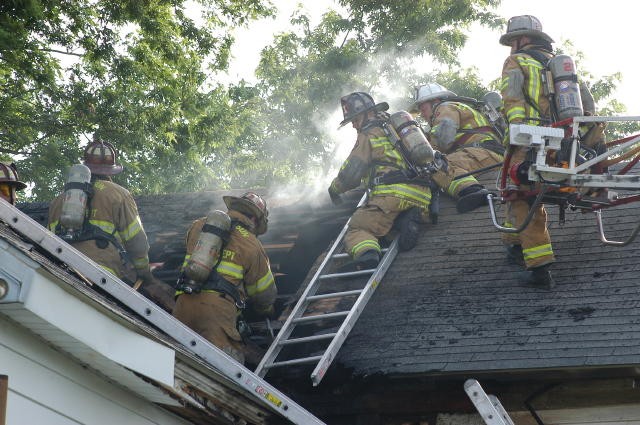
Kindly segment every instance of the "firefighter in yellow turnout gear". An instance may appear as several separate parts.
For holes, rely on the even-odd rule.
[[[438,170],[431,178],[446,192],[457,201],[457,212],[465,213],[486,204],[488,191],[471,175],[455,179],[459,176],[481,168],[497,164],[503,161],[504,148],[498,132],[481,112],[469,105],[455,100],[456,94],[436,83],[430,83],[417,88],[412,112],[420,111],[421,117],[430,123],[429,139],[434,146],[447,155],[448,166],[446,170]]]
[[[427,213],[431,198],[431,191],[427,185],[415,184],[408,180],[386,178],[399,172],[406,171],[408,167],[400,152],[391,144],[380,123],[390,118],[386,112],[389,105],[385,102],[376,105],[369,93],[355,92],[341,98],[344,119],[341,126],[350,122],[357,131],[357,139],[355,145],[328,190],[333,203],[340,203],[340,194],[358,187],[362,182],[371,189],[366,204],[358,208],[351,219],[345,239],[345,248],[354,260],[354,268],[374,268],[380,260],[381,248],[378,238],[385,236],[392,228],[397,218],[399,231],[399,249],[406,250],[413,248],[417,242],[420,219],[423,213]]]
[[[84,152],[84,163],[91,171],[91,184],[93,193],[87,205],[86,226],[78,238],[67,240],[73,246],[116,276],[132,284],[139,278],[150,283],[154,280],[150,271],[148,254],[149,248],[147,237],[140,219],[135,201],[128,190],[111,181],[111,176],[123,172],[123,167],[116,164],[116,151],[110,143],[97,140],[89,144]],[[64,192],[51,202],[49,209],[48,226],[51,231],[59,235],[62,233],[60,222],[65,194]]]
[[[256,194],[249,192],[240,197],[224,196],[224,201],[228,208],[228,215],[232,220],[228,240],[225,244],[218,263],[205,282],[201,282],[197,290],[188,294],[179,284],[176,294],[177,299],[173,315],[185,324],[241,363],[245,361],[245,345],[237,328],[237,320],[246,304],[259,315],[268,316],[273,314],[277,290],[266,252],[257,237],[267,231],[268,212],[265,201]],[[194,221],[188,231],[186,241],[186,254],[183,271],[193,252],[206,220],[205,217]]]
[[[543,77],[549,59],[553,58],[551,37],[542,31],[542,25],[536,17],[530,15],[514,16],[508,21],[506,33],[501,36],[500,43],[510,47],[511,51],[503,66],[501,82],[501,92],[504,104],[504,113],[509,124],[548,125],[558,119],[558,114],[544,90]],[[547,226],[547,212],[541,203],[536,209],[529,225],[518,234],[505,234],[503,240],[507,247],[507,256],[512,262],[523,264],[527,270],[521,274],[520,279],[523,283],[551,289],[556,284],[548,268],[555,260],[550,236]],[[529,203],[524,200],[515,200],[507,203],[506,227],[519,227],[529,212]],[[528,148],[509,146],[510,164],[517,164],[526,160]],[[601,133],[586,143],[600,150],[604,149]],[[522,189],[531,191],[532,185],[520,184]],[[594,109],[592,104],[588,109],[592,114]],[[504,142],[509,143],[508,131]],[[588,95],[585,100],[593,99]],[[581,91],[587,88],[583,86]]]
[[[26,184],[18,179],[19,178],[15,164],[11,163],[11,164],[0,162],[0,197],[13,205],[16,203],[16,191],[20,191],[26,188]]]

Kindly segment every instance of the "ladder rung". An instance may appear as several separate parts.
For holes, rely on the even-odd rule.
[[[315,341],[333,338],[338,333],[327,333],[327,334],[308,336],[310,337],[304,337],[286,340],[282,341],[278,344],[283,346]]]
[[[359,295],[363,291],[360,289],[356,290],[346,291],[341,292],[329,293],[317,295],[315,295],[307,297],[308,302],[309,301],[313,301],[322,299],[342,297],[350,296],[355,295]]]
[[[291,322],[296,323],[303,323],[316,321],[326,319],[341,317],[346,317],[349,313],[349,311],[340,311],[342,312],[337,312],[324,314],[320,314],[311,316],[307,316],[295,319]]]
[[[369,269],[365,270],[362,270],[350,272],[340,273],[335,273],[323,275],[319,276],[319,279],[322,280],[333,278],[346,277],[360,276],[369,275],[373,274],[376,270],[377,269]]]
[[[317,363],[323,356],[311,356],[313,357],[308,357],[277,362],[271,364],[265,365],[265,369],[275,368],[280,367],[292,365],[312,363]]]

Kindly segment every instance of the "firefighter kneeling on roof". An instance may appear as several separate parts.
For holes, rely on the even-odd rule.
[[[447,155],[448,167],[433,174],[432,178],[441,188],[457,201],[457,211],[461,213],[468,212],[487,204],[488,191],[471,175],[459,178],[477,169],[501,163],[503,159],[504,149],[498,127],[494,125],[478,110],[462,100],[468,98],[462,98],[437,83],[430,83],[417,88],[412,112],[420,112],[421,116],[430,124],[429,139],[433,145]]]
[[[244,363],[246,346],[243,342],[242,315],[245,304],[258,314],[267,317],[273,315],[277,289],[265,250],[257,237],[267,232],[268,212],[265,201],[255,193],[248,192],[240,197],[223,196],[228,212],[214,211],[207,216],[194,221],[187,233],[186,244],[186,254],[176,292],[176,305],[172,315],[239,362]]]
[[[377,267],[381,256],[381,247],[378,239],[390,232],[397,217],[399,233],[398,245],[400,250],[407,250],[416,246],[421,218],[427,212],[431,201],[431,191],[427,184],[417,184],[407,177],[409,166],[402,155],[390,140],[383,127],[389,122],[389,115],[385,112],[388,108],[386,101],[377,105],[369,94],[361,92],[355,92],[341,98],[344,120],[339,125],[343,126],[350,122],[357,131],[356,143],[328,190],[334,204],[341,203],[340,194],[358,187],[363,180],[370,190],[367,203],[358,208],[351,218],[345,240],[345,249],[354,260],[348,268],[359,269],[369,269]]]

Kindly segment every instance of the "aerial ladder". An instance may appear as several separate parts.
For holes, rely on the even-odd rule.
[[[189,351],[200,358],[224,376],[233,387],[242,389],[249,395],[276,413],[295,424],[306,425],[324,425],[324,423],[283,393],[176,319],[154,303],[137,292],[128,285],[104,269],[57,236],[6,201],[0,198],[0,220],[18,233],[29,239],[54,258],[60,261],[132,310],[141,317],[180,343]]]
[[[603,209],[640,201],[640,194],[634,193],[640,190],[640,175],[627,174],[640,159],[640,133],[606,143],[608,150],[601,154],[581,145],[580,126],[586,124],[603,124],[613,122],[640,122],[640,116],[580,116],[559,121],[548,127],[523,124],[510,124],[510,146],[530,148],[527,159],[519,164],[511,163],[508,151],[497,179],[498,195],[491,193],[487,195],[492,223],[500,231],[506,233],[517,233],[526,228],[532,219],[536,208],[541,204],[560,205],[560,219],[562,223],[567,208],[584,212],[594,212],[601,242],[607,245],[624,246],[633,241],[640,231],[640,222],[624,241],[609,240],[604,233],[602,214]],[[519,227],[505,227],[498,223],[495,204],[519,199],[528,200],[530,204],[529,213]],[[627,164],[614,172],[592,173],[592,167],[605,165],[606,167],[628,159]],[[525,179],[521,184],[531,185],[532,190],[525,190],[507,180]],[[592,196],[591,193],[599,190],[607,196]],[[617,191],[632,192],[622,196]]]
[[[340,272],[333,271],[340,263],[349,258],[349,254],[344,252],[344,240],[349,225],[350,219],[344,226],[295,305],[256,369],[255,373],[263,378],[269,370],[281,367],[310,364],[315,365],[311,375],[312,385],[318,386],[345,340],[397,254],[398,250],[397,237],[388,247],[383,249],[383,256],[375,269]],[[313,303],[325,300],[346,300],[350,307],[341,310],[326,312],[313,311]],[[345,291],[326,291],[327,282],[335,282],[349,280],[361,286]],[[311,324],[316,325],[314,335],[301,336],[296,333]],[[364,205],[367,196],[366,192],[357,206]],[[288,347],[295,348],[292,355],[283,350]],[[340,303],[333,304],[340,308]],[[308,353],[315,348],[316,352]]]

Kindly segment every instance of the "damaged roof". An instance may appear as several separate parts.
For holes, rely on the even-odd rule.
[[[70,267],[41,249],[41,244],[24,237],[0,221],[0,278],[9,289],[1,294],[0,312],[22,329],[39,336],[51,346],[74,359],[80,364],[118,384],[145,399],[158,404],[195,424],[216,424],[227,425],[239,423],[265,424],[277,416],[258,399],[270,395],[264,388],[256,395],[232,380],[211,363],[200,358],[164,332],[143,320],[140,316],[84,278]],[[36,227],[35,240],[40,241],[39,231],[48,233],[36,223],[30,222]],[[26,223],[16,212],[13,219],[15,223]],[[8,211],[14,209],[2,200],[2,207]],[[151,309],[147,309],[147,315],[152,315]],[[238,365],[239,374],[244,370]]]
[[[556,263],[551,268],[557,284],[553,290],[525,287],[516,280],[521,267],[507,263],[500,232],[493,227],[487,206],[466,214],[458,214],[452,201],[444,195],[441,199],[441,213],[437,225],[425,225],[416,249],[398,255],[340,351],[336,362],[349,369],[356,375],[430,375],[494,373],[548,369],[583,369],[637,365],[640,352],[640,317],[637,313],[639,303],[640,239],[624,247],[607,246],[600,242],[594,214],[567,210],[565,224],[559,225],[558,206],[546,206]],[[640,221],[637,203],[603,210],[606,236],[612,240],[625,240]],[[488,188],[494,187],[494,174],[484,179]]]
[[[594,214],[567,210],[565,224],[559,225],[558,206],[546,206],[556,262],[551,269],[558,284],[552,291],[524,286],[516,279],[521,267],[507,263],[500,232],[493,227],[488,209],[484,207],[467,214],[458,214],[451,199],[443,195],[438,225],[424,225],[418,246],[409,252],[399,253],[341,349],[327,376],[348,370],[351,376],[425,376],[495,374],[547,370],[581,370],[636,365],[640,347],[640,318],[636,314],[636,306],[640,304],[637,274],[640,239],[624,247],[605,246],[600,242]],[[310,204],[301,196],[276,201],[267,194],[266,199],[271,211],[269,232],[261,237],[277,273],[279,286],[290,299],[306,275],[308,280],[313,273],[312,266],[318,255],[328,247],[350,215],[362,192],[352,192],[341,207],[333,207],[326,198]],[[152,243],[152,261],[166,261],[173,255],[181,262],[184,251],[183,235],[191,221],[213,208],[222,208],[221,191],[201,194],[182,194],[137,198],[144,225]],[[603,210],[606,236],[615,240],[626,239],[640,219],[635,203]],[[483,183],[490,188],[494,187],[496,172],[483,176]],[[505,207],[498,206],[498,217],[502,216]],[[296,282],[286,282],[288,272]]]

